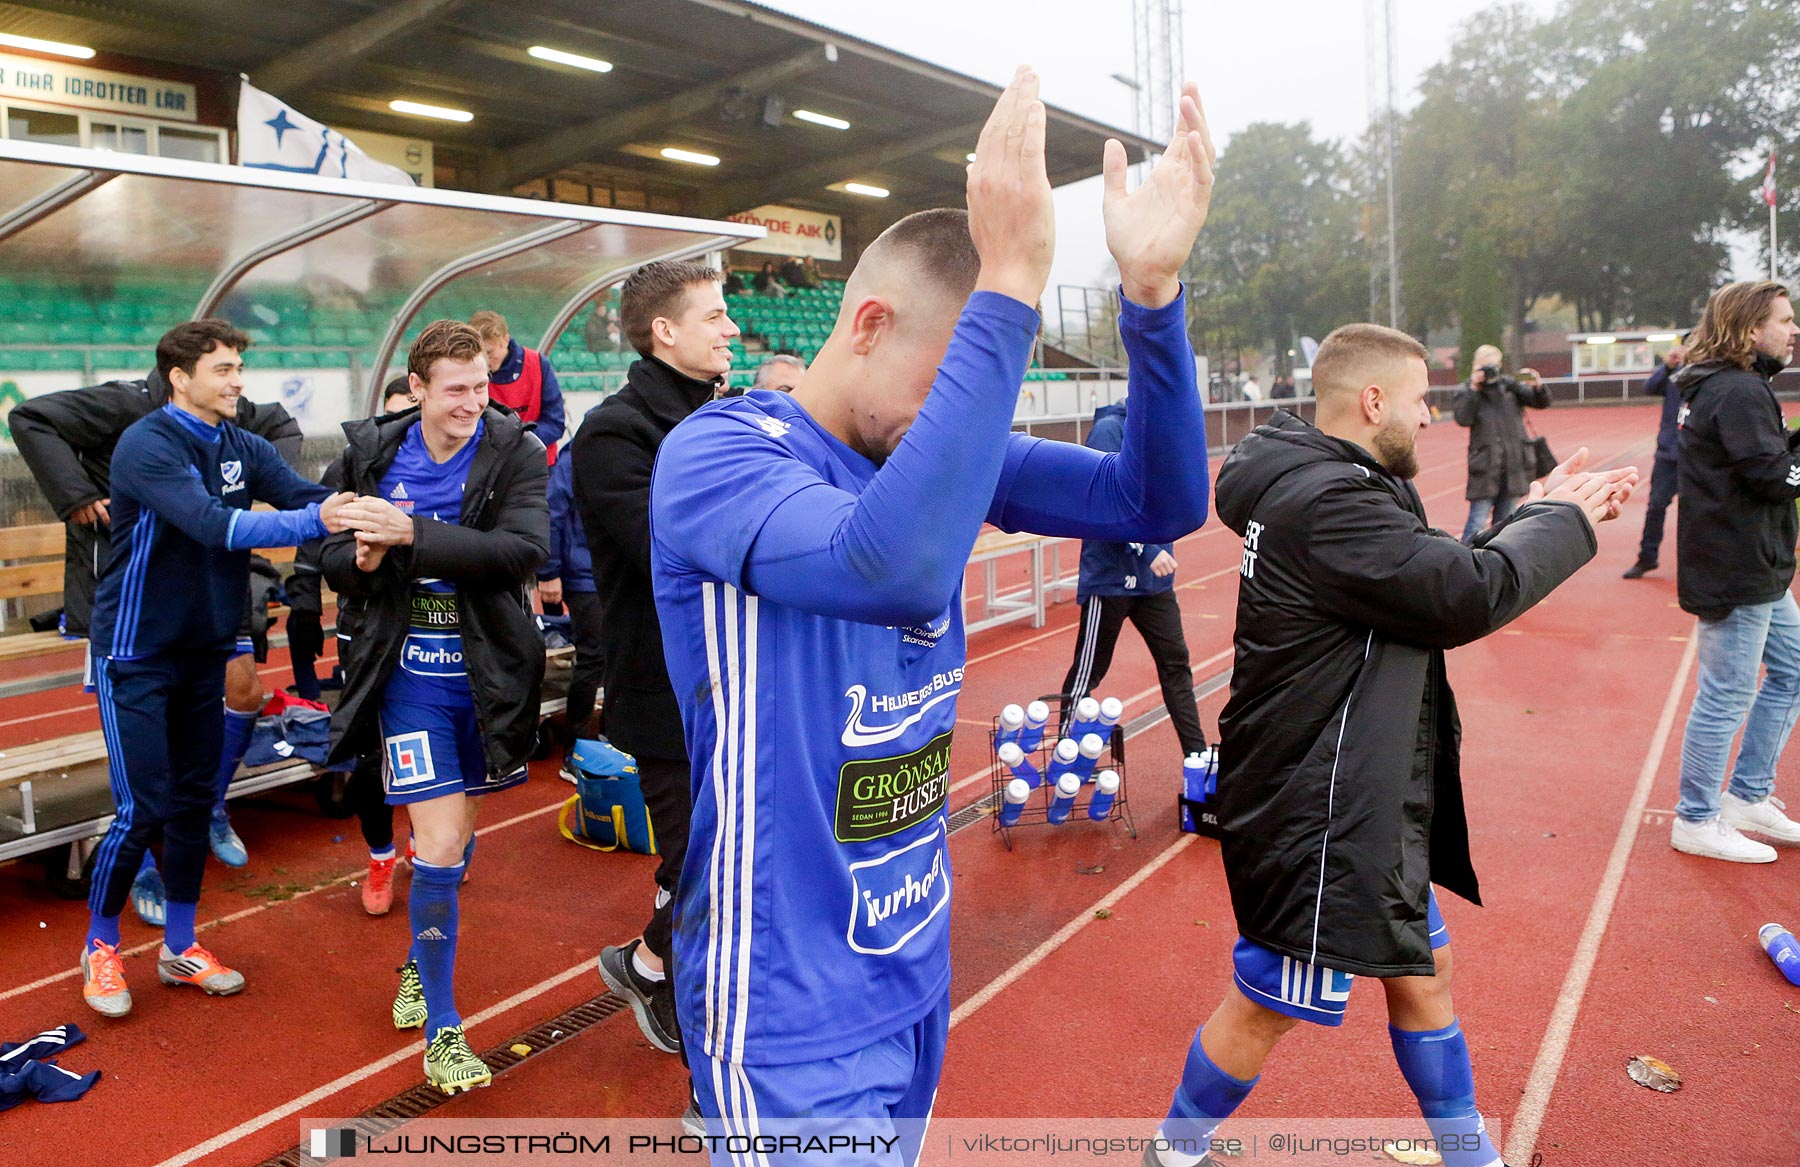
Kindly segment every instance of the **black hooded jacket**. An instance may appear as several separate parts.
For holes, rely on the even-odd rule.
[[[55,514],[69,525],[64,574],[65,631],[76,636],[87,632],[96,580],[110,556],[110,531],[104,524],[76,525],[68,517],[84,505],[110,497],[110,462],[118,439],[129,426],[169,402],[169,383],[154,369],[142,380],[118,381],[41,395],[14,407],[8,418],[11,436]],[[300,426],[281,404],[260,404],[241,398],[234,424],[269,441],[291,467],[298,464],[303,436]]]
[[[412,580],[427,577],[449,580],[456,585],[465,661],[491,775],[506,775],[527,763],[534,749],[545,663],[544,645],[532,615],[528,593],[537,567],[548,558],[547,469],[543,444],[509,412],[490,406],[484,416],[484,431],[465,484],[459,526],[415,517],[413,545],[390,548],[376,572],[366,574],[355,567],[355,540],[351,531],[328,536],[320,551],[321,573],[339,597],[338,630],[345,685],[333,717],[329,760],[334,763],[372,752],[379,747],[378,717],[382,695],[407,637]],[[360,495],[380,495],[380,482],[420,414],[414,409],[387,416],[344,423],[348,444],[325,478]]]
[[[1736,607],[1774,602],[1788,590],[1796,571],[1796,498],[1800,498],[1800,433],[1787,430],[1770,382],[1783,363],[1761,356],[1751,369],[1716,361],[1687,365],[1673,376],[1683,404],[1680,424],[1678,541],[1678,596],[1682,609],[1707,620],[1723,619]]]
[[[715,383],[688,377],[660,360],[648,356],[632,364],[625,387],[588,412],[570,447],[576,499],[592,558],[593,577],[604,615],[601,627],[604,666],[601,729],[616,746],[635,756],[681,761],[687,758],[680,711],[668,674],[651,581],[649,491],[656,455],[663,439],[677,424],[714,397]]]
[[[1219,798],[1223,856],[1239,931],[1244,937],[1286,956],[1355,974],[1385,977],[1434,973],[1426,920],[1430,883],[1480,903],[1470,852],[1460,777],[1460,724],[1445,668],[1445,650],[1487,635],[1527,610],[1592,557],[1597,546],[1588,520],[1570,503],[1530,503],[1471,548],[1428,525],[1415,486],[1389,476],[1372,454],[1282,411],[1238,445],[1217,475],[1216,513],[1244,539],[1230,698],[1221,717]]]

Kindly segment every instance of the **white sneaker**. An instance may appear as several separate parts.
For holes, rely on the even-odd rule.
[[[1780,842],[1800,843],[1800,824],[1787,817],[1779,800],[1769,796],[1755,802],[1749,802],[1726,792],[1723,796],[1721,818],[1740,831],[1752,831]]]
[[[1746,837],[1722,817],[1716,817],[1696,825],[1676,816],[1671,834],[1671,846],[1677,851],[1698,856],[1745,863],[1766,863],[1775,861],[1778,855],[1774,848]]]

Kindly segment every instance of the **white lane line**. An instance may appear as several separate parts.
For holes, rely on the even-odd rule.
[[[200,923],[196,928],[197,933],[267,911],[274,907],[292,903],[356,879],[366,873],[366,867],[354,871],[295,893],[285,899],[260,903],[222,917]],[[40,988],[81,976],[79,968],[73,967],[28,983],[0,992],[0,1001],[23,995]],[[566,799],[475,830],[478,837],[560,810]],[[160,937],[120,951],[120,956],[132,956],[155,949],[162,943]]]
[[[1630,802],[1622,820],[1609,860],[1597,889],[1570,968],[1562,986],[1513,1122],[1506,1157],[1510,1162],[1529,1162],[1571,1039],[1574,1025],[1598,957],[1599,949],[1622,884],[1629,858],[1640,830],[1651,791],[1660,770],[1682,696],[1697,653],[1697,636],[1690,637],[1671,685]]]
[[[950,1027],[954,1028],[1035,967],[1094,920],[1097,912],[1110,909],[1154,874],[1200,836],[1184,835],[1101,899],[1085,910],[1009,968],[954,1009],[951,1016]]]
[[[423,1042],[413,1043],[343,1075],[292,1100],[265,1112],[161,1162],[157,1167],[181,1167],[220,1150],[260,1130],[409,1059],[422,1057]],[[466,1019],[464,1028],[472,1029],[535,999],[555,988],[585,974],[592,974],[595,966],[590,958],[579,964],[552,976]]]

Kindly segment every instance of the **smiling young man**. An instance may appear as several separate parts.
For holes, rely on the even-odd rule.
[[[629,1001],[648,1041],[665,1052],[681,1053],[681,1039],[669,977],[671,902],[684,862],[691,802],[688,761],[680,713],[665,663],[663,639],[652,592],[649,491],[653,466],[666,434],[713,396],[731,367],[731,343],[740,331],[727,314],[717,271],[692,262],[657,262],[637,270],[621,288],[620,313],[625,336],[642,358],[631,366],[625,387],[589,412],[570,447],[575,497],[588,542],[594,583],[604,616],[599,647],[603,665],[600,728],[614,745],[635,757],[659,857],[652,913],[640,937],[602,950],[598,969],[609,987]]]
[[[171,329],[157,345],[158,372],[170,387],[170,401],[124,430],[111,457],[111,555],[97,590],[90,634],[90,660],[108,756],[116,815],[96,855],[90,898],[91,920],[81,959],[86,1003],[107,1017],[124,1016],[132,1006],[119,954],[119,915],[150,842],[163,839],[162,870],[167,890],[165,935],[157,970],[163,984],[191,984],[214,996],[238,992],[245,979],[196,943],[195,926],[224,732],[225,666],[236,647],[248,582],[250,548],[296,545],[344,526],[345,497],[296,475],[267,441],[236,427],[247,337],[222,319],[203,319]],[[259,499],[283,510],[252,511]]]
[[[1526,611],[1594,556],[1596,521],[1615,517],[1636,480],[1635,468],[1581,475],[1585,448],[1530,491],[1528,504],[1468,545],[1428,525],[1417,488],[1416,436],[1430,423],[1426,347],[1401,332],[1371,324],[1351,324],[1326,337],[1313,364],[1317,427],[1283,410],[1239,444],[1220,470],[1216,500],[1220,520],[1243,537],[1231,695],[1221,717],[1219,798],[1223,861],[1239,932],[1226,997],[1194,1037],[1162,1134],[1167,1146],[1146,1148],[1146,1167],[1185,1167],[1204,1162],[1212,1132],[1248,1095],[1277,1041],[1299,1021],[1341,1025],[1355,975],[1379,978],[1386,993],[1392,1049],[1449,1167],[1489,1167],[1500,1163],[1476,1109],[1469,1049],[1452,1008],[1449,937],[1432,890],[1434,882],[1479,904],[1459,776],[1460,728],[1445,669],[1445,651],[1488,634]]]
[[[488,407],[488,372],[478,334],[461,322],[441,320],[426,326],[408,352],[409,381],[419,409],[345,424],[348,445],[329,475],[360,496],[343,509],[356,530],[327,539],[319,555],[322,574],[340,598],[340,645],[346,681],[334,718],[330,760],[337,763],[382,748],[387,802],[407,806],[416,852],[408,905],[413,939],[392,1011],[395,1028],[425,1028],[427,1082],[447,1093],[488,1085],[492,1073],[468,1045],[452,993],[459,923],[458,890],[474,846],[473,829],[480,796],[521,784],[535,741],[545,652],[526,597],[536,569],[549,553],[544,447],[511,413]]]
[[[677,992],[702,1112],[732,1134],[806,1119],[805,1134],[850,1128],[884,1148],[833,1161],[899,1167],[916,1161],[939,1079],[950,1020],[950,882],[945,775],[966,653],[960,584],[981,523],[1068,537],[1171,542],[1201,525],[1208,500],[1204,421],[1178,275],[1207,212],[1213,156],[1192,86],[1183,97],[1179,131],[1143,186],[1127,194],[1123,146],[1106,143],[1104,229],[1121,274],[1121,329],[1131,360],[1132,410],[1117,454],[1010,432],[1056,238],[1036,74],[1020,69],[982,132],[968,176],[968,210],[921,211],[889,227],[858,259],[832,334],[794,394],[756,391],[706,407],[674,430],[657,462],[651,496],[656,596],[691,755],[694,817],[674,931]]]

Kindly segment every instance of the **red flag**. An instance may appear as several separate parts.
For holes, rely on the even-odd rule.
[[[1769,207],[1774,207],[1777,202],[1777,192],[1775,176],[1775,155],[1772,149],[1769,158],[1769,166],[1761,190],[1763,200]]]

